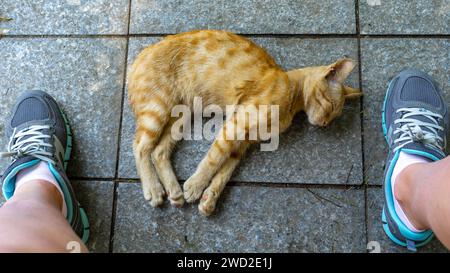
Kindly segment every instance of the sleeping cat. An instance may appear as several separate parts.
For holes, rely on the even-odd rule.
[[[171,127],[178,119],[171,116],[171,110],[175,105],[184,104],[192,108],[194,97],[201,97],[204,106],[214,104],[223,107],[227,105],[279,105],[279,131],[283,131],[289,127],[295,114],[300,111],[305,111],[311,124],[320,126],[324,126],[341,114],[345,99],[359,97],[361,93],[343,83],[355,66],[355,62],[347,58],[342,59],[330,65],[304,68],[284,72],[266,51],[246,38],[224,31],[205,30],[188,32],[169,36],[160,42],[150,46],[142,51],[133,63],[129,79],[129,101],[136,118],[136,130],[133,148],[137,169],[141,180],[144,197],[153,206],[162,205],[165,194],[174,206],[182,206],[185,200],[190,203],[197,200],[201,197],[199,209],[202,214],[209,215],[214,211],[218,198],[246,150],[253,141],[247,140],[231,140],[224,137],[217,137],[191,177],[183,184],[183,192],[174,173],[170,160],[171,153],[176,143],[171,134]],[[232,113],[226,120],[218,135],[223,135],[226,127],[231,128],[237,125],[237,113]],[[244,123],[242,130],[248,133],[249,125]]]

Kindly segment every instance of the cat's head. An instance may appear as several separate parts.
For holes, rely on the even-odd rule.
[[[303,79],[303,109],[306,113],[311,124],[319,126],[326,126],[335,118],[341,115],[344,105],[345,99],[357,98],[361,96],[361,91],[345,85],[344,82],[356,65],[354,61],[348,58],[344,58],[330,65],[326,66],[311,67],[304,70],[306,75]]]

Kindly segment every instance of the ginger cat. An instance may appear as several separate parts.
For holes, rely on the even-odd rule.
[[[216,138],[206,155],[198,166],[194,174],[185,182],[182,190],[174,173],[170,160],[171,153],[176,143],[171,134],[171,127],[177,119],[171,116],[171,108],[178,104],[184,104],[192,107],[194,97],[201,97],[204,105],[215,104],[223,107],[227,105],[279,105],[279,131],[283,131],[289,127],[295,114],[300,111],[305,111],[311,124],[321,126],[325,126],[342,112],[345,99],[358,97],[362,94],[357,90],[342,84],[356,65],[354,61],[345,58],[327,66],[308,67],[284,72],[266,51],[246,38],[224,31],[205,30],[188,32],[169,36],[160,42],[150,46],[142,51],[133,63],[129,79],[129,101],[136,118],[136,131],[133,148],[137,168],[141,181],[145,199],[153,206],[160,206],[166,193],[172,205],[179,207],[183,205],[184,201],[193,202],[201,197],[199,209],[202,214],[209,215],[214,211],[218,198],[246,150],[252,141]],[[218,135],[224,134],[225,127],[236,126],[236,112],[228,117]],[[249,131],[247,124],[242,130]]]

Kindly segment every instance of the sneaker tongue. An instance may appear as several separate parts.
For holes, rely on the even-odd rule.
[[[418,155],[426,157],[434,161],[440,160],[446,157],[446,155],[440,150],[433,146],[428,144],[424,144],[415,142],[411,142],[402,147],[400,151],[410,154]]]

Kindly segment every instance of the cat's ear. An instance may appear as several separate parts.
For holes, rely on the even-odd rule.
[[[358,89],[353,88],[349,86],[342,85],[342,87],[344,91],[344,97],[347,99],[357,98],[361,96],[362,96],[362,92]]]
[[[349,58],[343,58],[332,64],[328,66],[326,73],[326,77],[328,81],[333,81],[342,84],[349,75],[356,65],[355,61]]]

